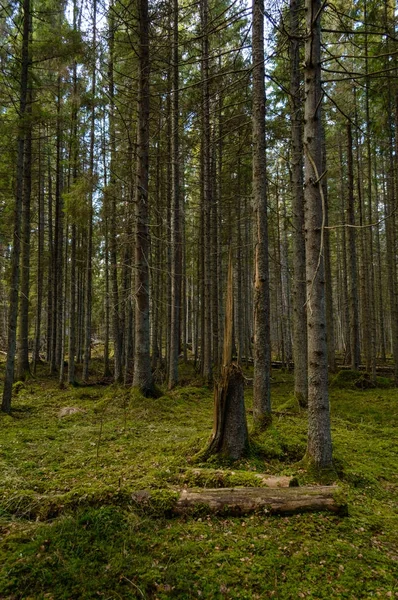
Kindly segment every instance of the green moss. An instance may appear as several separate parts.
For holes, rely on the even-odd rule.
[[[337,373],[334,377],[331,382],[331,386],[335,388],[344,389],[351,388],[355,387],[355,382],[361,378],[362,374],[359,371],[347,369],[346,370],[342,370]]]
[[[332,380],[331,383],[332,388],[345,389],[356,389],[365,390],[377,388],[389,388],[394,386],[394,381],[386,377],[381,377],[377,376],[375,381],[373,381],[369,373],[346,369],[348,370],[340,370]]]
[[[349,505],[348,518],[319,513],[277,518],[258,513],[249,517],[208,516],[208,506],[190,517],[164,519],[175,501],[175,489],[185,483],[184,477],[192,468],[191,458],[208,440],[212,430],[213,390],[199,387],[194,379],[155,400],[132,394],[122,386],[96,386],[59,390],[56,379],[40,379],[41,366],[37,377],[13,401],[13,416],[0,415],[1,439],[0,470],[0,598],[14,598],[110,598],[211,598],[250,599],[274,597],[281,600],[302,597],[330,600],[385,597],[396,592],[398,460],[397,454],[398,392],[396,388],[359,389],[331,387],[332,432],[335,461],[344,495],[338,500]],[[292,409],[293,375],[274,371],[272,387],[273,408],[277,411],[271,427],[254,435],[251,455],[234,465],[222,483],[231,486],[255,484],[255,473],[297,475],[301,484],[314,482],[314,476],[299,463],[306,451],[307,413]],[[132,498],[135,490],[147,490],[154,495],[153,505],[142,510]],[[77,406],[86,412],[78,419],[57,419],[62,406]],[[245,389],[247,409],[251,408],[252,389]],[[214,473],[207,480],[208,487],[218,487]],[[215,458],[214,471],[219,471],[222,464]],[[197,485],[207,485],[203,477]],[[249,428],[253,416],[248,412]]]
[[[26,389],[26,385],[25,385],[24,381],[19,380],[14,383],[12,387],[13,395],[16,396],[23,390]]]
[[[179,496],[179,493],[173,490],[164,489],[162,490],[152,490],[147,492],[143,491],[132,495],[132,501],[137,510],[144,512],[144,514],[156,517],[167,515],[171,513]]]

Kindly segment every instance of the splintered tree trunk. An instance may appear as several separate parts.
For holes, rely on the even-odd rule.
[[[149,396],[155,393],[150,358],[149,290],[149,233],[148,222],[149,218],[148,197],[149,127],[149,33],[148,0],[139,0],[138,4],[139,14],[139,91],[138,114],[136,204],[136,233],[135,264],[136,268],[135,291],[136,302],[134,370],[133,386],[139,389],[144,395]]]
[[[306,20],[305,65],[304,77],[305,81],[304,130],[305,165],[305,211],[307,302],[308,376],[308,435],[307,460],[317,469],[327,469],[332,467],[332,451],[328,389],[328,363],[326,334],[325,291],[323,249],[324,205],[321,184],[322,153],[321,116],[321,65],[320,60],[321,38],[320,20],[322,9],[321,0],[305,0]]]
[[[19,113],[20,117],[17,144],[16,191],[14,210],[13,241],[11,260],[11,268],[7,351],[7,358],[1,410],[9,414],[11,410],[12,387],[14,379],[14,370],[16,343],[18,308],[18,295],[20,270],[19,265],[21,245],[21,222],[23,191],[23,181],[25,134],[25,127],[24,118],[26,111],[29,68],[29,36],[30,14],[30,0],[23,0],[23,27],[20,82]]]
[[[232,362],[233,336],[234,301],[232,254],[230,250],[228,273],[227,295],[225,316],[224,341],[221,374],[220,380],[215,384],[214,393],[214,422],[212,438],[208,447],[205,451],[204,455],[218,454],[228,459],[238,460],[246,453],[248,446],[248,434],[244,401],[244,378],[240,367]]]
[[[253,416],[256,427],[262,428],[270,422],[271,416],[270,375],[271,358],[270,335],[270,308],[269,285],[268,240],[265,137],[264,31],[264,0],[253,0],[253,28],[252,43],[253,65],[253,105],[252,109],[253,139],[253,190],[254,236],[255,253],[254,260],[254,373],[253,396]]]

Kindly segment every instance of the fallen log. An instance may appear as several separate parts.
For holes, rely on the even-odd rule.
[[[202,468],[192,468],[187,470],[180,475],[179,479],[182,484],[186,484],[190,487],[217,488],[234,487],[238,486],[251,487],[256,487],[263,486],[273,488],[282,488],[298,486],[298,482],[296,477],[288,476],[277,476],[266,474],[257,473],[252,471],[229,470]]]
[[[338,497],[339,486],[316,486],[312,487],[264,488],[238,488],[204,489],[199,491],[183,490],[172,511],[177,514],[183,514],[201,507],[205,513],[205,506],[209,513],[241,515],[256,512],[271,514],[289,514],[307,512],[327,511],[343,515],[347,513],[347,504]]]
[[[347,515],[347,504],[341,497],[340,488],[336,486],[315,486],[313,487],[264,488],[229,488],[201,489],[195,490],[185,489],[179,492],[157,490],[151,491],[147,490],[135,492],[132,496],[133,503],[142,510],[154,514],[174,514],[178,515],[191,514],[216,514],[240,516],[256,512],[262,514],[292,514],[297,513],[327,511],[342,515]]]

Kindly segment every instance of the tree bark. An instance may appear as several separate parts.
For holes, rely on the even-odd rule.
[[[173,0],[173,29],[172,52],[172,72],[171,125],[172,185],[171,246],[172,253],[171,262],[171,309],[170,340],[168,386],[171,390],[178,382],[178,362],[180,339],[180,309],[181,287],[181,243],[180,220],[180,183],[179,150],[179,71],[178,0]]]
[[[336,499],[339,491],[338,486],[318,486],[314,487],[296,487],[276,489],[266,488],[227,488],[205,489],[197,491],[182,490],[170,510],[176,514],[187,514],[200,508],[203,512],[205,506],[207,514],[216,514],[240,516],[256,512],[264,514],[290,514],[306,512],[316,512],[325,511],[339,514],[343,516],[348,514],[346,502]],[[151,507],[151,491],[143,491],[134,493],[132,498],[135,503],[143,508],[147,505]]]
[[[254,370],[253,397],[253,416],[256,427],[263,428],[271,421],[270,371],[271,354],[270,339],[270,310],[269,285],[268,240],[267,196],[266,183],[265,111],[264,54],[264,0],[253,0],[252,49],[253,59],[253,96],[252,107],[253,147],[253,211],[254,233]]]
[[[308,364],[307,333],[306,291],[305,258],[304,213],[303,168],[302,122],[302,101],[300,93],[300,83],[301,79],[300,68],[299,16],[300,6],[300,0],[290,0],[290,27],[291,31],[290,46],[290,53],[291,77],[290,81],[291,123],[291,174],[293,225],[293,271],[294,275],[292,288],[293,310],[293,347],[294,369],[294,394],[301,407],[305,408],[308,404],[308,391],[307,368]]]
[[[38,178],[39,182],[38,197],[38,237],[37,260],[36,289],[37,300],[36,305],[35,333],[32,360],[33,373],[35,374],[37,365],[40,361],[41,333],[43,294],[43,285],[44,265],[43,266],[44,251],[44,175],[42,167],[42,160],[40,130],[39,128],[39,169]]]
[[[353,156],[352,147],[352,139],[351,124],[347,122],[347,149],[348,181],[347,212],[347,232],[348,242],[347,246],[348,254],[349,278],[349,300],[350,334],[351,364],[352,370],[357,370],[360,362],[359,318],[358,311],[357,259],[356,256],[356,247],[355,243],[356,235],[355,229],[354,190]]]
[[[244,399],[244,379],[240,366],[232,362],[233,346],[234,298],[232,254],[230,249],[224,333],[224,345],[220,380],[215,384],[214,393],[214,421],[212,437],[208,447],[204,453],[205,458],[214,453],[228,459],[237,460],[243,457],[248,449],[248,435]]]
[[[93,55],[91,91],[91,100],[92,104],[91,111],[90,138],[89,172],[91,189],[89,201],[89,217],[87,237],[86,276],[85,301],[84,343],[84,349],[82,377],[83,381],[88,381],[89,377],[89,364],[91,356],[92,300],[92,266],[93,244],[93,207],[94,185],[94,164],[95,128],[96,113],[95,109],[96,95],[96,28],[97,6],[97,0],[93,0],[93,38],[92,42],[93,48]]]
[[[321,47],[321,33],[320,20],[322,9],[321,0],[305,0],[306,22],[305,63],[304,75],[305,85],[304,120],[305,176],[305,191],[306,270],[307,288],[307,329],[308,351],[308,435],[307,456],[308,462],[318,470],[328,469],[332,467],[332,450],[328,388],[328,365],[326,333],[325,294],[323,242],[325,209],[321,185],[322,165],[321,98],[322,100],[320,51]]]
[[[149,238],[148,173],[149,151],[149,96],[149,33],[148,0],[138,0],[139,17],[139,90],[138,113],[137,160],[136,203],[136,233],[135,264],[136,268],[135,287],[136,304],[134,369],[133,386],[139,389],[147,397],[155,394],[150,358],[149,290]]]
[[[212,193],[211,176],[211,157],[210,152],[211,142],[210,119],[209,60],[208,14],[209,10],[208,0],[201,0],[202,51],[201,65],[202,87],[202,168],[203,192],[203,283],[202,336],[202,374],[206,382],[210,383],[212,379],[212,349],[211,286],[211,246],[210,233]]]
[[[14,370],[18,312],[18,299],[20,272],[20,267],[19,263],[21,247],[21,222],[23,195],[23,176],[25,140],[26,134],[24,121],[27,107],[28,84],[30,60],[29,56],[30,18],[30,0],[23,0],[23,27],[21,61],[19,101],[19,117],[17,147],[16,186],[16,191],[14,208],[13,241],[11,260],[11,269],[7,350],[7,358],[1,410],[9,414],[11,410],[12,389],[14,378]]]

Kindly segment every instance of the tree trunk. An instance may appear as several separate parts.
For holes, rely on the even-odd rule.
[[[155,393],[151,368],[150,355],[149,291],[149,242],[148,171],[149,149],[149,67],[149,35],[148,0],[139,0],[138,4],[139,14],[139,90],[138,113],[137,162],[136,201],[136,233],[135,264],[136,268],[135,289],[136,304],[134,369],[133,386],[139,389],[145,396],[151,396]]]
[[[212,200],[211,195],[212,188],[211,183],[211,159],[210,150],[211,142],[210,119],[209,60],[208,14],[209,10],[208,0],[201,0],[202,51],[201,65],[202,87],[202,168],[203,190],[203,281],[204,292],[203,296],[202,319],[203,326],[202,335],[202,374],[206,382],[210,383],[212,379],[212,351],[211,286],[211,262],[210,217]]]
[[[326,141],[325,136],[325,128],[322,120],[322,169],[323,177],[321,182],[324,199],[324,222],[325,226],[324,233],[324,258],[325,280],[325,300],[326,322],[327,337],[328,359],[328,368],[331,373],[335,373],[336,369],[335,342],[334,319],[333,294],[331,257],[330,246],[330,233],[328,228],[329,224],[329,211],[328,192],[327,169]]]
[[[83,381],[88,381],[89,377],[89,365],[91,354],[92,289],[92,266],[93,244],[93,206],[94,184],[94,166],[95,124],[96,114],[95,110],[96,90],[96,30],[97,0],[93,0],[93,38],[92,42],[94,51],[91,78],[92,76],[91,98],[92,104],[91,113],[90,136],[89,172],[91,189],[89,203],[89,217],[87,239],[86,272],[85,305],[84,344],[83,370],[82,375]]]
[[[216,454],[228,459],[237,460],[243,457],[248,449],[248,435],[244,399],[244,378],[240,366],[232,362],[233,336],[234,299],[232,253],[230,250],[224,333],[224,345],[220,380],[215,384],[214,393],[214,421],[212,438],[208,447],[204,453],[205,457]]]
[[[253,395],[253,416],[256,427],[262,428],[267,425],[271,419],[270,374],[271,351],[270,342],[270,310],[269,287],[268,240],[267,199],[266,180],[265,127],[264,42],[264,0],[253,0],[253,31],[252,35],[253,71],[253,103],[252,107],[253,145],[253,198],[254,244],[255,248],[254,265],[254,372]]]
[[[39,171],[38,178],[39,182],[38,197],[38,237],[37,260],[36,293],[37,297],[36,308],[35,333],[32,359],[33,373],[36,373],[36,366],[40,361],[41,333],[42,306],[43,300],[43,279],[44,271],[43,267],[44,249],[44,174],[42,168],[42,162],[40,130],[39,131]]]
[[[355,238],[356,238],[355,226],[354,193],[354,183],[353,162],[352,141],[351,124],[347,122],[347,153],[348,177],[347,230],[348,242],[347,246],[348,254],[349,276],[349,305],[350,327],[351,368],[357,371],[360,361],[359,321],[358,310],[357,264]]]
[[[109,91],[109,121],[110,155],[109,196],[110,194],[110,222],[109,229],[110,239],[109,243],[110,255],[110,269],[111,305],[112,335],[114,350],[114,378],[115,382],[121,382],[122,376],[122,349],[120,329],[119,302],[118,270],[117,261],[117,213],[115,168],[116,150],[115,125],[115,103],[114,98],[115,94],[114,85],[114,37],[115,29],[113,1],[111,1],[108,12],[109,18],[109,64],[108,69]]]
[[[304,124],[305,172],[305,191],[306,270],[307,290],[307,329],[308,351],[308,437],[307,456],[308,462],[318,470],[332,468],[332,451],[328,389],[328,365],[326,331],[323,241],[325,209],[321,185],[322,154],[321,109],[322,92],[321,87],[321,65],[320,61],[321,33],[320,20],[322,9],[321,0],[305,0],[306,20],[305,65],[304,75],[305,87]]]
[[[28,97],[26,111],[27,124],[26,125],[26,134],[24,152],[23,194],[22,217],[22,236],[21,259],[21,275],[20,288],[19,311],[18,350],[17,357],[17,379],[22,380],[29,376],[30,372],[29,359],[29,304],[30,282],[30,253],[31,209],[32,167],[32,90],[28,88]],[[31,77],[28,85],[32,86]]]
[[[14,379],[14,371],[18,310],[18,298],[20,271],[21,231],[21,223],[23,196],[23,179],[25,139],[26,135],[24,118],[26,113],[27,103],[29,71],[30,4],[30,0],[23,0],[23,29],[21,62],[18,135],[17,148],[16,183],[16,192],[14,209],[13,240],[11,259],[11,270],[8,327],[7,355],[2,404],[2,412],[10,413],[11,409],[12,388]]]
[[[305,408],[308,404],[308,392],[307,369],[308,362],[307,335],[306,290],[305,265],[304,207],[303,174],[302,117],[302,102],[300,94],[300,84],[301,80],[300,67],[299,16],[300,4],[299,0],[290,0],[290,24],[291,28],[290,51],[291,78],[290,82],[291,122],[291,174],[293,225],[293,270],[294,274],[292,290],[293,294],[293,348],[294,370],[294,394],[301,407]]]
[[[172,252],[171,263],[171,310],[169,362],[168,386],[171,390],[178,382],[178,363],[180,336],[180,308],[181,286],[181,244],[180,221],[180,180],[179,157],[179,52],[178,45],[179,41],[178,30],[178,0],[173,0],[173,30],[172,53],[172,92],[171,121],[172,189],[171,230],[171,248]]]

